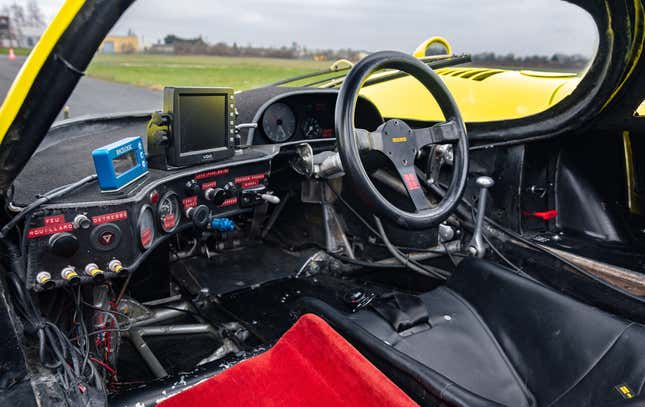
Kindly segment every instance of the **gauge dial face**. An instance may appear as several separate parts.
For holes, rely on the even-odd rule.
[[[284,103],[275,103],[268,107],[264,113],[262,123],[263,129],[268,138],[272,141],[277,143],[281,143],[286,141],[293,136],[296,128],[296,118],[292,109]]]
[[[175,230],[181,219],[181,210],[178,198],[175,193],[170,192],[163,196],[159,202],[158,211],[159,222],[163,231],[169,233]]]
[[[154,240],[155,236],[155,221],[153,211],[150,206],[144,206],[141,211],[139,216],[138,223],[138,233],[139,243],[142,249],[146,250],[151,246]]]
[[[311,117],[307,118],[303,124],[303,134],[306,139],[317,139],[322,138],[322,129],[317,119]]]

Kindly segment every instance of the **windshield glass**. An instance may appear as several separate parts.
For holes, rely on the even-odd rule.
[[[486,121],[522,117],[543,111],[562,99],[576,87],[596,49],[597,33],[593,21],[583,10],[569,3],[557,0],[513,0],[491,1],[472,0],[404,1],[399,2],[327,0],[313,2],[289,0],[268,1],[248,0],[233,2],[194,0],[189,5],[173,0],[139,0],[129,9],[104,41],[59,119],[78,117],[82,115],[154,110],[160,107],[163,86],[227,86],[239,91],[277,82],[281,86],[339,87],[349,66],[344,60],[354,63],[375,50],[395,49],[424,58],[442,77],[455,97],[467,121]],[[59,0],[1,0],[0,33],[2,53],[8,55],[10,47],[17,58],[1,60],[0,97],[4,96],[22,61],[63,2]],[[439,119],[433,103],[414,80],[387,75],[381,80],[365,89],[364,94],[373,100],[384,116],[426,120]],[[410,95],[414,95],[415,103],[398,103],[399,99]],[[429,42],[434,37],[444,38]]]

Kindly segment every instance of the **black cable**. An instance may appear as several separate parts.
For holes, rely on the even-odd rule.
[[[123,313],[116,311],[107,309],[102,309],[84,301],[81,301],[82,304],[87,307],[96,311],[110,314],[117,315],[123,318],[127,321],[130,321],[131,319],[129,316]]]
[[[333,188],[329,182],[325,179],[326,184],[332,191],[339,201],[367,228],[371,231],[376,238],[383,240],[380,233],[373,227],[369,223],[366,219],[361,216],[345,199]],[[418,248],[404,247],[402,246],[392,245],[399,250],[408,250],[413,251],[433,253],[440,254],[447,254],[440,251],[430,249]],[[459,253],[454,253],[455,255],[462,256],[467,256]],[[373,245],[377,245],[379,244],[373,243],[369,243]]]
[[[0,243],[5,249],[4,253],[9,257],[9,265],[10,269],[7,275],[15,296],[14,303],[20,305],[16,308],[21,312],[23,318],[35,332],[38,340],[38,354],[43,366],[53,369],[59,373],[60,384],[68,395],[71,391],[78,396],[85,397],[78,387],[80,383],[90,385],[89,380],[94,380],[94,385],[99,392],[104,392],[103,386],[97,371],[91,361],[79,363],[79,358],[83,361],[86,353],[77,348],[61,330],[58,326],[47,320],[33,302],[32,298],[24,289],[24,283],[20,277],[24,272],[24,263],[22,258],[18,255],[19,251],[15,244],[0,238]],[[87,371],[89,366],[89,378]]]
[[[73,183],[54,189],[53,191],[37,199],[25,208],[8,222],[0,231],[0,239],[5,238],[8,232],[21,220],[27,215],[40,206],[51,200],[66,194],[84,185],[97,179],[97,175],[93,174]]]
[[[445,254],[451,255],[457,257],[469,257],[469,255],[467,254],[456,252],[451,251],[450,253],[446,253],[447,247],[445,243],[441,242],[440,244],[444,247],[444,251],[435,249],[427,248],[419,248],[406,246],[394,245],[399,251],[417,252],[424,253],[429,253],[441,255],[447,255]],[[370,243],[371,245],[385,248],[386,246],[381,243]]]
[[[369,223],[369,222],[362,217],[332,186],[326,178],[324,183],[329,187],[340,202],[359,220],[377,237],[381,237],[380,233],[373,227]]]
[[[437,269],[433,267],[425,266],[419,264],[408,257],[405,256],[394,247],[386,236],[382,223],[378,217],[374,216],[374,219],[382,240],[383,240],[387,248],[393,256],[408,268],[418,273],[426,276],[444,280],[449,276],[449,273],[442,270]]]
[[[354,259],[334,253],[326,251],[329,255],[343,262],[359,266],[370,268],[388,269],[399,268],[405,268],[405,266],[401,264],[385,264]]]
[[[458,266],[458,262],[456,260],[453,256],[449,249],[444,242],[441,242],[441,244],[444,248],[445,252],[448,256],[452,264],[456,267]]]

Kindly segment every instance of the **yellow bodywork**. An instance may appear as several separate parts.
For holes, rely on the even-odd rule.
[[[645,101],[643,101],[643,102],[637,110],[637,115],[643,117],[645,117]]]
[[[3,140],[11,124],[14,120],[36,77],[59,39],[85,2],[85,0],[67,0],[63,5],[51,24],[49,25],[23,65],[7,94],[6,98],[0,107],[0,143]]]
[[[466,122],[478,122],[521,118],[541,112],[556,104],[573,91],[582,78],[575,74],[504,70],[498,69],[469,67],[439,68],[437,72],[451,92],[459,107]],[[406,77],[363,88],[362,94],[376,104],[384,117],[431,121],[438,121],[443,119],[440,109],[428,91],[415,78]]]

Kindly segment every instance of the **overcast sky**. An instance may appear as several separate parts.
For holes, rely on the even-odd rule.
[[[597,34],[593,21],[582,9],[558,0],[296,0],[139,0],[125,14],[112,32],[123,35],[131,28],[147,44],[156,42],[169,33],[189,37],[201,35],[211,42],[221,41],[266,46],[290,45],[293,41],[312,49],[333,48],[348,48],[368,50],[396,49],[410,52],[428,36],[443,35],[452,43],[455,52],[474,53],[488,51],[520,55],[535,54],[550,55],[557,52],[592,56],[597,42]],[[48,19],[52,19],[63,0],[38,0]],[[13,0],[0,0],[0,4],[8,4]],[[20,4],[27,0],[14,0]]]

